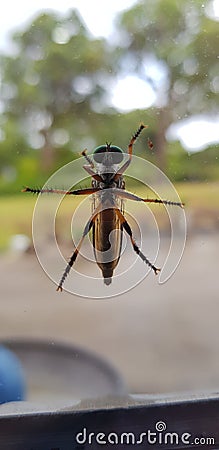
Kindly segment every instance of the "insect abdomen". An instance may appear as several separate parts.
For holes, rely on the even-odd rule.
[[[96,261],[102,272],[105,284],[108,285],[110,284],[112,280],[113,272],[119,261],[120,257],[122,241],[122,232],[121,225],[114,208],[108,208],[102,210],[96,217],[93,229],[93,244]]]

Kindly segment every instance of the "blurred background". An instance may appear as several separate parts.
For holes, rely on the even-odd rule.
[[[1,272],[0,317],[0,339],[13,338],[44,339],[79,345],[95,352],[109,361],[119,370],[130,392],[154,393],[187,390],[219,389],[219,340],[218,321],[219,307],[218,258],[219,240],[219,53],[219,0],[183,0],[111,1],[109,6],[104,2],[66,1],[58,2],[46,0],[36,6],[24,0],[15,5],[10,1],[1,7],[0,64],[1,83],[0,116],[0,268]],[[142,121],[150,127],[135,146],[135,154],[154,163],[169,177],[186,205],[188,232],[186,247],[182,260],[176,272],[166,284],[160,286],[152,273],[130,292],[111,299],[95,300],[75,297],[67,293],[59,294],[38,263],[31,241],[31,219],[36,198],[20,192],[23,186],[41,187],[54,171],[76,158],[86,146],[90,155],[95,147],[109,141],[125,150],[131,136]],[[60,240],[64,241],[69,257],[72,251],[65,224],[80,201],[72,199],[62,208],[62,222],[58,229]],[[140,193],[130,178],[127,182],[127,190]],[[44,242],[44,252],[52,251],[49,239]],[[161,216],[160,225],[165,237],[166,223]],[[147,145],[147,136],[155,143],[152,151]]]

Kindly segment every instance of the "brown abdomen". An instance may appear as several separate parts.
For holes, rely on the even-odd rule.
[[[121,251],[122,239],[122,234],[121,225],[113,207],[108,209],[103,209],[96,217],[93,229],[93,244],[96,261],[102,272],[105,284],[109,285],[112,280],[113,272],[119,261]]]

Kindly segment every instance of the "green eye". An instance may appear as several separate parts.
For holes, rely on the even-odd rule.
[[[95,161],[95,162],[100,163],[104,162],[103,161],[104,156],[106,151],[107,146],[105,145],[104,145],[97,147],[94,151],[94,153],[93,157]]]
[[[118,163],[122,162],[123,158],[123,152],[119,147],[115,146],[112,146],[110,147],[111,149],[113,159],[113,163],[116,164],[120,164]]]
[[[119,164],[123,159],[123,154],[122,150],[119,147],[115,146],[107,145],[103,145],[98,147],[94,150],[94,154],[93,157],[96,163],[103,163],[105,158],[104,158],[106,154],[110,154],[111,158],[112,164]]]

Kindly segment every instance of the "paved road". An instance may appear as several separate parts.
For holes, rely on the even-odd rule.
[[[190,389],[219,389],[219,330],[218,326],[219,308],[219,237],[216,233],[193,236],[188,242],[183,258],[174,276],[164,285],[158,285],[157,280],[152,273],[139,285],[129,292],[112,299],[100,300],[83,299],[66,293],[58,294],[54,285],[44,273],[34,254],[19,256],[11,253],[1,257],[0,262],[1,279],[0,322],[0,338],[22,337],[46,338],[51,341],[71,342],[92,350],[108,359],[118,368],[128,385],[131,392],[141,392],[154,393]]]

